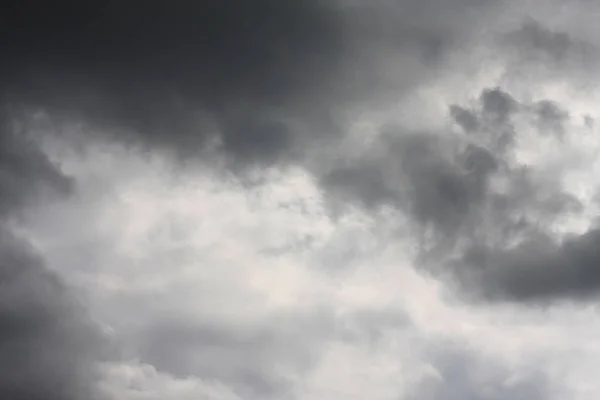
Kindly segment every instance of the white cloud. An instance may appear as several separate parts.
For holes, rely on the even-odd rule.
[[[50,205],[31,214],[26,228],[54,268],[86,292],[96,318],[112,328],[112,336],[129,357],[139,358],[140,362],[118,361],[104,365],[104,390],[113,397],[127,399],[182,398],[233,399],[248,396],[295,396],[302,399],[401,398],[432,378],[446,387],[471,382],[471,377],[458,378],[439,362],[473,363],[491,385],[525,378],[527,388],[517,385],[515,391],[530,391],[547,381],[530,376],[544,376],[575,399],[588,399],[600,389],[590,383],[592,366],[600,364],[600,317],[594,309],[582,310],[571,306],[531,309],[514,306],[468,306],[452,298],[441,283],[418,274],[411,266],[411,243],[397,239],[388,213],[371,220],[357,211],[334,222],[326,216],[321,195],[309,178],[297,171],[275,177],[268,185],[249,190],[216,181],[209,176],[182,170],[176,179],[159,164],[131,157],[111,157],[109,162],[65,157],[63,166],[80,181],[80,193],[66,203]],[[96,196],[99,187],[104,195]]]

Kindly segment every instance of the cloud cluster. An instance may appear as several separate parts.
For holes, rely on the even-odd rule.
[[[573,25],[572,20],[597,7],[576,0],[567,16],[558,18],[553,1],[543,13],[537,1],[452,0],[160,1],[58,1],[50,3],[14,2],[0,15],[0,334],[0,396],[17,399],[115,399],[196,398],[227,399],[312,398],[537,399],[558,397],[544,353],[560,358],[562,350],[594,352],[594,344],[565,344],[554,319],[525,332],[514,319],[532,304],[591,298],[600,291],[599,229],[592,217],[597,205],[594,88],[581,88],[594,75],[598,56],[592,24]],[[116,352],[106,359],[107,346],[91,316],[109,327]],[[498,306],[500,326],[527,339],[512,341],[493,329]],[[469,348],[448,344],[448,338],[473,342]],[[85,291],[89,305],[78,304],[76,290]],[[457,305],[442,296],[462,297]],[[530,344],[539,335],[548,342]],[[262,185],[248,185],[250,176]]]
[[[415,224],[414,234],[426,254],[424,264],[429,264],[440,273],[452,268],[465,288],[485,297],[502,297],[518,299],[585,293],[594,287],[594,229],[563,243],[553,234],[552,227],[556,221],[581,211],[582,206],[576,196],[566,188],[563,173],[571,167],[550,159],[541,165],[523,158],[523,148],[528,141],[535,140],[555,146],[567,145],[572,138],[565,132],[574,130],[569,113],[554,102],[545,99],[528,103],[520,102],[498,87],[483,90],[472,107],[450,105],[448,112],[449,122],[441,132],[415,132],[402,127],[385,128],[376,144],[357,160],[327,173],[322,180],[323,186],[334,195],[371,209],[388,205],[409,214]]]

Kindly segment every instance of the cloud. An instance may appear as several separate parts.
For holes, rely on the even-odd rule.
[[[394,3],[385,1],[370,3],[311,0],[285,2],[262,0],[241,3],[233,1],[184,1],[174,7],[158,0],[147,2],[143,8],[132,2],[94,2],[84,6],[78,2],[65,0],[51,5],[39,5],[31,9],[16,4],[2,17],[6,32],[3,58],[10,61],[4,66],[3,102],[50,111],[54,118],[79,119],[92,126],[87,132],[88,139],[106,137],[145,149],[174,151],[178,158],[211,158],[215,152],[226,159],[226,163],[240,173],[247,166],[284,165],[297,162],[339,136],[344,127],[337,116],[351,108],[359,110],[376,104],[387,96],[397,97],[434,72],[449,52],[472,28],[462,22],[469,15],[478,16],[487,10],[488,2],[464,0],[450,6],[440,6],[435,1]]]
[[[311,112],[313,94],[311,90],[326,86],[345,47],[340,21],[334,9],[325,2],[316,1],[283,3],[269,0],[242,3],[226,1],[184,2],[174,6],[158,1],[147,2],[143,8],[131,2],[93,2],[85,6],[75,1],[64,1],[31,9],[17,5],[3,18],[8,30],[4,58],[10,60],[5,67],[4,96],[6,101],[49,109],[70,119],[79,117],[110,132],[111,138],[157,148],[174,147],[179,153],[197,153],[210,142],[216,130],[224,152],[247,162],[272,162],[291,151],[294,145],[287,121],[290,110]]]
[[[512,249],[476,248],[470,249],[463,261],[466,267],[481,271],[482,284],[489,296],[527,301],[542,300],[552,300],[553,298],[580,299],[595,295],[600,287],[597,264],[598,233],[596,229],[592,229],[582,234],[557,243],[549,238],[532,239]]]
[[[204,381],[191,376],[183,378],[174,377],[166,373],[158,371],[152,365],[146,364],[134,360],[128,362],[103,364],[102,368],[104,376],[101,385],[102,392],[109,398],[119,398],[135,400],[156,400],[160,399],[171,400],[187,399],[191,400],[201,398],[212,400],[237,400],[242,399],[227,387],[217,382]]]
[[[521,158],[527,141],[535,137],[557,146],[572,139],[565,135],[571,123],[569,114],[552,100],[521,102],[499,88],[483,89],[474,106],[450,105],[448,114],[449,120],[442,132],[414,132],[401,126],[385,128],[375,142],[347,167],[339,166],[326,173],[320,183],[330,195],[372,210],[385,206],[397,209],[409,216],[414,223],[413,235],[423,250],[423,267],[442,275],[453,274],[467,291],[471,290],[484,297],[495,297],[492,293],[497,290],[513,300],[544,295],[560,297],[580,285],[595,286],[586,271],[592,272],[593,267],[579,259],[592,259],[585,255],[594,246],[587,244],[578,247],[584,254],[576,254],[579,250],[555,248],[551,225],[559,218],[581,212],[582,204],[565,188],[562,176]],[[525,243],[514,252],[519,253],[541,237],[551,250],[541,251],[538,247],[530,252],[534,260],[510,255],[516,243]],[[491,255],[484,258],[472,258],[474,253]],[[472,278],[480,274],[486,277],[483,282]],[[461,131],[452,131],[452,121]],[[495,272],[486,273],[486,265]],[[563,161],[558,168],[566,169]]]
[[[575,36],[570,33],[559,28],[550,28],[532,18],[527,18],[519,28],[505,34],[501,41],[511,49],[516,51],[524,62],[548,63],[550,67],[561,68],[581,67],[588,68],[597,63],[597,49],[593,43]]]
[[[314,356],[327,338],[335,325],[332,317],[316,310],[315,315],[280,316],[245,329],[241,327],[235,329],[225,326],[219,326],[218,322],[200,324],[190,321],[156,320],[153,325],[143,329],[132,339],[141,360],[146,362],[163,371],[167,371],[179,377],[192,375],[223,382],[241,396],[249,398],[274,398],[292,395],[294,380],[311,369],[318,358]]]
[[[42,262],[22,239],[16,237],[3,226],[0,232],[1,275],[0,292],[0,357],[0,394],[8,398],[23,399],[48,399],[89,398],[94,395],[94,364],[100,339],[97,329],[86,317],[85,311],[56,275],[46,269]]]
[[[49,4],[14,4],[0,16],[0,102],[3,111],[0,144],[0,323],[0,394],[17,398],[179,399],[184,398],[235,399],[464,398],[492,400],[559,397],[598,398],[588,371],[597,370],[598,314],[592,310],[570,309],[556,300],[583,299],[597,294],[597,227],[591,221],[597,164],[593,101],[575,102],[565,87],[579,79],[564,72],[592,74],[596,54],[591,34],[551,24],[552,16],[522,19],[534,6],[511,1],[278,1],[274,0],[161,2],[82,2],[63,0]],[[111,358],[93,318],[110,331]],[[542,64],[563,76],[550,82],[546,73],[532,74]],[[532,306],[551,299],[547,314]],[[86,297],[85,307],[75,300],[82,291]]]
[[[4,215],[26,205],[28,203],[35,203],[34,198],[42,194],[52,194],[61,196],[68,195],[73,190],[73,182],[58,169],[38,147],[20,118],[13,116],[5,109],[0,117],[0,192],[0,215]]]
[[[49,270],[42,255],[19,231],[18,226],[29,207],[66,198],[73,190],[73,182],[51,161],[28,132],[21,119],[4,112],[0,124],[0,346],[0,396],[17,399],[50,399],[95,398],[95,362],[101,355],[102,335],[87,314],[79,299],[54,271]]]
[[[97,149],[89,154],[63,158],[65,171],[77,177],[79,191],[63,204],[48,205],[29,215],[28,230],[53,268],[57,268],[89,294],[92,314],[111,328],[113,340],[122,351],[119,359],[99,365],[105,376],[98,381],[102,391],[113,398],[142,399],[205,396],[210,398],[347,398],[354,396],[381,398],[410,398],[411,393],[438,396],[447,393],[489,396],[537,394],[554,385],[571,393],[571,384],[552,374],[553,368],[567,368],[573,376],[583,379],[587,367],[565,364],[565,354],[596,364],[596,315],[548,312],[518,307],[504,308],[481,302],[469,305],[446,299],[442,282],[424,277],[414,270],[410,243],[399,236],[393,212],[371,222],[371,213],[357,209],[349,211],[334,223],[329,219],[319,187],[305,171],[286,172],[261,186],[247,189],[196,170],[164,170],[168,162]],[[306,247],[289,246],[301,233],[312,238]],[[446,343],[454,338],[470,345],[468,349]],[[436,369],[446,381],[429,380]],[[276,253],[263,252],[265,248],[286,249]],[[481,383],[493,388],[488,395]],[[573,343],[572,336],[587,338]],[[52,230],[61,221],[61,231]],[[90,261],[82,269],[80,260]]]
[[[445,400],[471,399],[492,400],[517,399],[552,399],[550,386],[544,376],[539,376],[516,373],[483,357],[473,354],[467,349],[452,348],[454,346],[448,346],[433,357],[434,372],[423,380],[406,399]]]

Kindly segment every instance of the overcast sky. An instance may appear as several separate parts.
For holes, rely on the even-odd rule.
[[[14,1],[0,17],[0,399],[22,400],[597,400],[600,396],[600,309],[600,140],[599,131],[600,4],[587,0],[276,0],[87,1],[61,0],[52,2]]]

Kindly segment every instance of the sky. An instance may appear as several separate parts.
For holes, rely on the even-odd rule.
[[[600,395],[596,372],[600,366],[600,139],[599,132],[600,3],[588,0],[269,0],[91,1],[59,0],[52,2],[12,1],[0,17],[0,398],[17,400],[563,400],[596,400]]]

